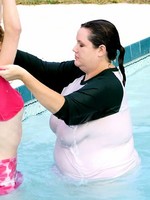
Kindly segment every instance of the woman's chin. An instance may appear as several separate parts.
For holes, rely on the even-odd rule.
[[[76,60],[75,59],[74,64],[78,67],[80,67],[80,63]]]

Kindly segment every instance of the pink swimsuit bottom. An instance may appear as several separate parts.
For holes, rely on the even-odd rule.
[[[16,158],[10,158],[12,159],[8,159],[2,160],[0,162],[0,195],[4,195],[9,193],[16,189],[20,186],[23,181],[23,177],[21,173],[17,171],[16,172],[17,160]]]

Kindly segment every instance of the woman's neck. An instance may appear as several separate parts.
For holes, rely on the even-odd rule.
[[[85,77],[85,81],[91,79],[92,78],[103,71],[107,69],[114,68],[114,66],[110,63],[106,63],[98,67],[94,70],[88,73],[86,73]]]

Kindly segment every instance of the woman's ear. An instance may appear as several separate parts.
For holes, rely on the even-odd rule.
[[[102,44],[102,45],[99,46],[99,50],[98,53],[99,51],[99,56],[102,56],[106,54],[106,46]]]
[[[102,45],[99,46],[100,51],[106,51],[106,46],[102,44]]]

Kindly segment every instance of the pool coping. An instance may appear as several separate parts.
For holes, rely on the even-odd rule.
[[[125,47],[125,52],[126,50],[124,62],[125,66],[125,68],[128,64],[128,63],[132,62],[132,61],[144,56],[150,53],[150,37],[148,37],[144,39],[132,44]],[[25,105],[33,102],[35,102],[35,98],[32,94],[26,87],[25,85],[21,85],[16,88],[18,92],[22,95]],[[114,61],[114,63],[117,67],[118,64],[117,61]]]

